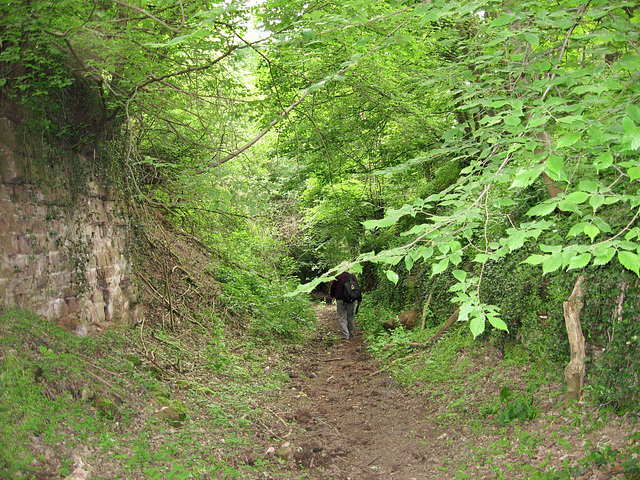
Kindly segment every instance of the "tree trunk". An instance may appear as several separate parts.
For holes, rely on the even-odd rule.
[[[567,301],[564,302],[563,306],[565,322],[570,346],[570,361],[564,372],[564,377],[566,385],[566,397],[564,403],[565,408],[574,401],[578,401],[581,395],[585,373],[585,342],[580,323],[580,313],[584,304],[583,300],[584,296],[583,283],[586,277],[582,274],[577,280],[573,290]]]
[[[423,307],[421,321],[421,330],[419,331],[423,332],[425,328],[426,317],[426,313],[432,298],[433,293],[433,289],[429,295],[428,299],[424,305]]]

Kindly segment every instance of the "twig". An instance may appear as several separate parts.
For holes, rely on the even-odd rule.
[[[339,357],[335,358],[323,360],[320,360],[324,362],[329,362],[345,360],[343,359],[345,358]]]

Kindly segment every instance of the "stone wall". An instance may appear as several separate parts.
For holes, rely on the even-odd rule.
[[[81,193],[70,191],[58,178],[46,178],[56,174],[39,157],[43,153],[20,140],[8,119],[0,117],[0,306],[25,308],[50,319],[68,330],[82,334],[109,323],[137,324],[141,313],[134,305],[136,296],[130,262],[125,254],[127,242],[127,221],[123,210],[111,193],[95,182],[87,179]]]

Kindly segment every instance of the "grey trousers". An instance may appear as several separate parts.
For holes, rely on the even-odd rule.
[[[346,303],[342,300],[337,300],[337,316],[341,334],[344,339],[348,340],[349,338],[354,336],[354,314],[355,302],[350,303]]]

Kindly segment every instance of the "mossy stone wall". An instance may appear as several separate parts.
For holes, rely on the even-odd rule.
[[[112,323],[132,324],[141,321],[141,307],[135,307],[137,295],[130,262],[126,254],[129,227],[125,208],[114,193],[83,173],[81,181],[68,182],[57,176],[61,170],[44,161],[45,155],[51,155],[51,148],[46,152],[39,139],[22,138],[9,118],[0,118],[0,306],[25,308],[57,323],[66,329],[81,334]],[[55,155],[64,163],[65,156],[76,156],[69,165],[91,164],[90,159],[79,157],[77,153],[55,151]]]

